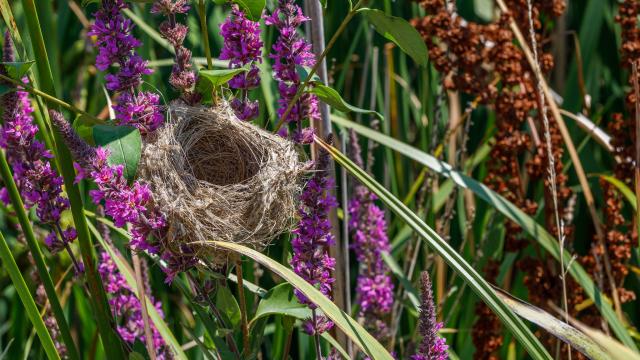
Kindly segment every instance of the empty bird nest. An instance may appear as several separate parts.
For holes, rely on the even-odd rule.
[[[169,122],[146,140],[139,166],[139,176],[152,190],[154,203],[166,217],[169,228],[167,238],[161,242],[168,250],[179,253],[184,251],[185,245],[194,252],[197,258],[215,266],[222,265],[227,261],[228,253],[211,245],[212,240],[236,243],[262,250],[273,238],[292,227],[301,185],[300,180],[303,171],[299,156],[291,142],[251,124],[237,119],[232,110],[225,102],[212,108],[173,105],[169,107]]]

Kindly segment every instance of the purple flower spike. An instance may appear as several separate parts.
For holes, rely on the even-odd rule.
[[[105,286],[106,292],[110,295],[109,304],[114,316],[120,321],[117,326],[117,330],[122,339],[128,343],[133,345],[137,340],[143,343],[145,342],[144,322],[141,303],[136,295],[126,281],[124,277],[118,270],[113,260],[106,251],[101,251],[100,256],[98,270]],[[160,360],[173,358],[164,340],[154,324],[150,323],[154,348],[156,349],[157,354],[156,358]],[[147,294],[160,316],[164,318],[161,303],[154,300],[151,294]]]
[[[252,21],[246,18],[245,13],[239,9],[238,5],[234,4],[231,12],[224,22],[220,26],[220,33],[224,39],[223,47],[220,55],[220,59],[225,60],[229,60],[229,68],[238,68],[250,65],[249,70],[235,76],[229,83],[230,88],[240,90],[240,94],[232,101],[231,105],[239,119],[244,120],[250,120],[258,116],[259,105],[257,101],[249,100],[248,95],[249,91],[258,87],[260,82],[259,71],[256,63],[261,63],[262,59],[261,55],[263,43],[260,38],[260,26],[259,22]]]
[[[274,52],[269,56],[276,61],[273,66],[275,78],[278,82],[278,88],[280,94],[278,116],[282,118],[289,104],[301,85],[301,80],[297,70],[298,66],[312,67],[315,63],[315,57],[311,51],[311,45],[297,33],[297,27],[310,19],[303,15],[301,8],[295,4],[295,0],[279,0],[278,6],[271,15],[264,17],[266,24],[276,27],[280,34],[272,48]],[[317,96],[307,93],[301,96],[293,106],[286,119],[286,123],[293,122],[298,124],[298,132],[300,132],[302,120],[307,119],[311,121],[319,120],[320,116]]]
[[[98,50],[96,61],[96,67],[102,71],[107,71],[114,63],[118,65],[117,72],[105,75],[106,89],[119,93],[113,108],[116,114],[116,119],[119,123],[138,127],[143,135],[152,132],[162,125],[164,116],[159,105],[159,96],[155,94],[137,91],[143,81],[142,76],[154,72],[148,67],[148,63],[137,54],[136,49],[143,44],[131,34],[134,26],[131,20],[124,17],[121,11],[128,7],[123,0],[103,0],[101,9],[95,13],[95,21],[88,34],[95,37]]]
[[[123,165],[108,165],[108,150],[101,148],[92,148],[79,137],[61,114],[55,111],[50,111],[52,122],[58,130],[78,164],[79,171],[78,176],[91,178],[98,188],[89,192],[92,201],[97,205],[104,205],[105,214],[112,218],[116,226],[123,227],[131,223],[131,237],[130,245],[133,250],[142,251],[158,254],[165,260],[172,259],[164,270],[170,281],[179,271],[183,271],[195,265],[195,258],[186,248],[179,254],[173,254],[162,245],[167,229],[166,221],[160,210],[153,206],[151,190],[145,185],[137,181],[130,186],[123,175]]]
[[[438,331],[443,327],[443,323],[436,321],[436,311],[433,296],[431,282],[428,272],[424,271],[421,276],[421,297],[422,299],[420,307],[419,328],[420,334],[423,338],[419,346],[419,350],[418,354],[412,356],[412,360],[444,360],[448,359],[446,340],[438,335]]]
[[[27,92],[19,91],[9,92],[0,97],[3,126],[0,129],[0,147],[5,149],[8,162],[13,171],[13,176],[21,196],[27,209],[35,207],[37,215],[41,222],[49,227],[51,231],[46,237],[45,242],[51,252],[55,253],[65,249],[66,245],[76,238],[75,228],[70,227],[63,229],[60,223],[61,213],[69,208],[69,202],[62,194],[63,179],[56,172],[49,161],[54,156],[35,138],[39,128],[34,124],[32,115],[33,111]],[[15,61],[11,39],[6,32],[2,60],[8,62]],[[6,189],[2,189],[2,200],[8,205],[9,199]],[[4,67],[0,65],[0,73],[6,75]],[[22,82],[28,83],[25,77]]]
[[[182,45],[189,29],[186,25],[177,22],[176,15],[187,13],[190,7],[187,0],[156,0],[151,8],[151,12],[155,14],[160,14],[166,17],[166,20],[161,23],[159,27],[160,34],[173,46],[175,53],[175,61],[169,81],[172,87],[181,93],[181,99],[188,104],[193,105],[197,104],[200,100],[200,96],[194,90],[197,79],[196,75],[191,69],[191,51]]]
[[[331,275],[335,265],[335,259],[328,254],[328,247],[334,243],[334,238],[331,232],[331,224],[329,218],[329,211],[337,206],[336,199],[331,195],[330,190],[334,184],[333,179],[329,178],[326,170],[328,165],[328,153],[324,152],[319,156],[315,174],[307,184],[301,198],[302,205],[299,210],[300,219],[297,229],[292,232],[296,235],[292,241],[293,255],[291,262],[291,266],[296,273],[319,290],[325,296],[330,297],[334,280]],[[305,331],[310,334],[321,333],[332,328],[333,323],[323,316],[316,316],[315,322],[311,320],[307,321],[304,327]],[[302,293],[296,290],[296,295],[302,303],[307,304],[310,308],[315,309],[315,304],[311,303]]]

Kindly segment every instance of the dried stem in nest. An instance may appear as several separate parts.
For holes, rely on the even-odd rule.
[[[150,138],[144,147],[139,169],[139,177],[148,184],[153,192],[155,205],[165,214],[169,227],[163,246],[177,252],[192,251],[196,257],[214,265],[221,265],[227,262],[228,253],[205,244],[213,240],[238,243],[261,251],[274,237],[291,228],[301,187],[300,178],[303,171],[299,156],[292,143],[276,135],[271,134],[251,124],[238,120],[229,106],[223,102],[211,108],[172,105],[169,110],[171,120]]]

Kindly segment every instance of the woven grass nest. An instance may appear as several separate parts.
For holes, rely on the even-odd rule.
[[[170,105],[169,110],[170,120],[150,138],[144,144],[138,176],[151,187],[155,204],[166,217],[169,228],[167,238],[161,240],[164,246],[173,252],[182,252],[185,244],[195,253],[196,257],[211,265],[218,266],[226,263],[229,253],[211,245],[210,240],[239,243],[261,251],[276,236],[292,228],[301,186],[302,164],[293,144],[289,141],[246,122],[238,120],[227,103],[223,103],[211,108]]]

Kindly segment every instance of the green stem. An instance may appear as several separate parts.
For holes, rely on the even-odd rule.
[[[297,91],[294,96],[290,101],[278,124],[276,126],[274,133],[276,133],[282,127],[296,102],[299,100],[310,81],[316,73],[330,50],[334,45],[339,37],[346,28],[351,19],[354,17],[358,10],[363,4],[365,0],[360,0],[349,12],[343,20],[339,27],[334,34],[319,57],[316,60],[316,62],[308,74],[302,86],[298,87]]]
[[[8,82],[20,87],[20,91],[24,91],[42,98],[48,102],[57,106],[59,106],[74,113],[82,115],[98,123],[104,123],[104,121],[56,97],[41,91],[28,85],[22,83],[4,75],[0,74],[0,79],[4,81]],[[46,130],[46,128],[40,129],[42,131]]]
[[[58,324],[62,338],[68,350],[69,358],[75,360],[80,360],[79,354],[73,340],[62,308],[56,293],[54,284],[37,241],[21,198],[5,156],[4,151],[0,151],[0,173],[17,216],[19,222],[35,263],[40,278],[48,298],[54,316]],[[15,284],[17,281],[12,278]],[[24,303],[26,299],[22,299]],[[39,332],[39,336],[42,337]]]
[[[77,186],[74,182],[75,172],[70,152],[64,143],[58,131],[54,131],[54,140],[56,144],[56,154],[59,160],[61,173],[63,177],[66,191],[70,204],[71,210],[86,271],[88,285],[91,292],[91,303],[107,357],[114,359],[121,359],[126,357],[122,343],[115,332],[113,325],[114,324],[102,283],[96,268],[91,239],[83,209],[83,203]],[[52,74],[34,0],[22,0],[23,6],[30,36],[39,76],[39,84],[44,92],[56,97],[56,93]]]
[[[60,358],[53,341],[39,313],[34,300],[30,293],[23,277],[12,255],[4,236],[0,233],[0,257],[3,263],[3,267],[7,270],[11,279],[31,321],[45,351],[49,359],[54,360],[59,360]]]
[[[199,0],[198,5],[198,9],[201,29],[203,41],[203,45],[207,62],[207,67],[210,71],[213,67],[213,63],[210,48],[208,33],[208,28],[206,20],[206,8],[204,0]]]

